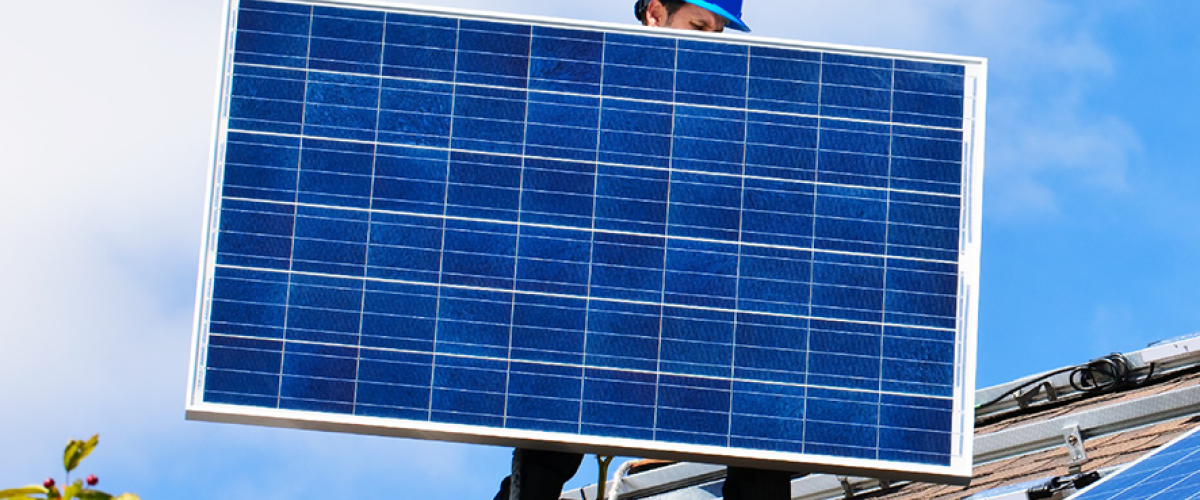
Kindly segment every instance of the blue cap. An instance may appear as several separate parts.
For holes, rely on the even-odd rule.
[[[684,0],[690,3],[696,5],[712,12],[724,18],[728,21],[727,27],[733,29],[746,32],[750,32],[750,28],[741,20],[742,0]]]

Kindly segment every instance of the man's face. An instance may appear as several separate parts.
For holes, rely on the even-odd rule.
[[[712,32],[722,32],[727,22],[724,18],[708,10],[689,3],[683,6],[671,15],[666,15],[666,9],[658,2],[652,2],[648,12],[647,25],[678,29],[692,30]],[[660,16],[655,16],[655,5],[659,10]]]

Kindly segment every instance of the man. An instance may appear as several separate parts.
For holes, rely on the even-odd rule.
[[[639,0],[635,5],[635,15],[645,26],[714,32],[722,32],[726,26],[741,31],[751,31],[740,19],[741,0],[715,0],[711,2],[704,0]]]
[[[635,15],[645,26],[721,33],[726,27],[741,31],[750,31],[741,18],[742,0],[638,0],[635,5]],[[518,476],[519,500],[558,500],[564,484],[577,472],[583,458],[583,454],[534,450],[515,450],[514,455],[514,475]],[[724,500],[789,500],[791,473],[730,467],[723,488]],[[512,476],[505,478],[494,500],[510,500]]]

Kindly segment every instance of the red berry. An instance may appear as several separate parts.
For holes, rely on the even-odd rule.
[[[86,478],[86,482],[88,486],[94,486],[99,483],[98,482],[98,477],[93,474],[91,475],[90,475]]]
[[[52,478],[48,478],[43,482],[43,486],[46,488],[52,488],[54,487],[56,483],[54,479]]]

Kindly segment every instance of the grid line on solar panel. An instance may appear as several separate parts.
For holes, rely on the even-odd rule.
[[[630,68],[645,69],[645,66],[628,65],[624,65],[617,63],[605,63],[604,66],[612,66],[616,68],[626,67]],[[471,83],[462,83],[465,85],[472,85],[482,87],[492,87],[509,88],[502,85],[491,85],[484,83],[473,82]],[[709,107],[720,108],[722,107],[703,103],[692,103],[692,105],[703,107]],[[539,92],[558,93],[554,90],[538,89]],[[636,100],[638,99],[627,96],[619,97],[615,96],[608,96],[611,98],[624,98]],[[772,110],[760,110],[766,113],[774,113],[787,114]],[[863,119],[850,116],[852,117],[843,117],[849,119]],[[404,78],[389,77],[385,75],[385,78],[402,79]],[[941,128],[940,126],[934,125],[925,125],[928,126]],[[333,71],[331,73],[337,74],[339,72]],[[471,51],[460,51],[469,53]],[[353,73],[348,73],[342,72],[346,74],[355,74]],[[742,109],[740,107],[731,109]],[[768,77],[764,80],[771,80]],[[941,115],[930,115],[933,116],[943,116]],[[928,94],[932,96],[937,94]],[[944,127],[947,128],[955,128],[953,127]],[[563,93],[571,94],[566,92]]]
[[[347,348],[346,344],[333,342],[311,341],[311,339],[289,339],[285,342],[278,338],[278,341],[296,345],[313,345],[313,347],[340,348]],[[387,350],[393,353],[426,354],[426,351],[391,348],[369,347],[357,347],[361,350],[379,351],[380,354]],[[245,339],[245,341],[262,341],[263,337],[231,335],[224,333],[214,333],[215,337],[235,339]],[[567,367],[578,367],[578,365],[571,365],[571,363],[546,361],[541,365]],[[731,380],[726,376],[704,375],[695,375],[699,378],[705,378],[715,380]],[[487,360],[489,357],[461,354],[451,356],[464,357],[471,359]],[[845,388],[846,391],[855,391],[869,393],[878,393],[874,390],[862,390],[862,388]],[[761,384],[789,385],[785,382],[763,380]],[[274,353],[274,350],[259,349],[265,353]],[[648,374],[659,373],[654,371],[639,371]],[[906,396],[906,394],[897,392],[895,396]],[[629,369],[630,372],[639,372],[634,369]],[[349,356],[351,360],[355,356]]]
[[[922,129],[925,135],[911,135],[914,139],[927,141],[955,141],[955,137],[930,137],[929,134],[941,131],[947,133],[961,133],[961,129],[955,128],[923,127],[919,129],[912,126],[895,126],[899,129],[914,132]],[[867,120],[851,118],[827,118],[822,119],[832,124],[842,123],[844,128],[848,124],[879,125],[889,125],[888,121]],[[243,100],[285,103],[302,103],[302,100],[273,97],[239,96],[235,95],[235,98]],[[606,101],[611,101],[609,105],[624,102],[632,104],[656,104],[660,101],[645,100],[626,97],[604,97]],[[762,117],[770,116],[803,118],[808,115],[759,110],[755,110],[752,115]],[[858,134],[867,134],[879,136],[910,137],[906,134],[880,131],[860,130]],[[690,104],[684,106],[701,110],[705,109],[712,110],[740,111],[740,108],[733,108]],[[498,97],[493,96],[488,99],[492,102],[505,101],[523,103],[536,103],[536,100]],[[474,84],[459,84],[460,87],[468,88],[504,90],[509,87]],[[339,104],[337,108],[370,110],[381,109],[376,105],[356,105]],[[538,91],[537,94],[548,96],[572,96],[587,97],[581,95],[546,91]],[[242,64],[237,66],[244,69],[239,74],[243,73],[249,68],[271,69],[273,67],[248,64]],[[241,77],[239,81],[270,80],[269,78],[250,75]],[[383,77],[384,82],[418,82],[406,79]],[[492,118],[484,121],[505,122],[524,122],[523,120]],[[667,114],[644,110],[636,111],[630,113],[643,114],[659,114],[666,116]],[[434,95],[443,95],[443,93],[416,90],[410,92]],[[265,134],[273,131],[267,130],[255,130],[251,129],[244,132]],[[327,140],[339,140],[353,141],[353,138],[335,137],[328,137]],[[731,142],[753,144],[771,144],[740,140]],[[569,128],[593,129],[593,127],[562,125]],[[952,161],[957,158],[953,157],[947,158],[931,158],[942,161]],[[666,133],[650,133],[649,135],[671,136]],[[584,105],[580,104],[572,106],[580,109],[589,108]],[[496,154],[505,154],[516,155],[515,153],[496,152]],[[345,76],[357,76],[346,72]],[[752,119],[749,123],[760,123]],[[352,87],[352,85],[340,84],[346,87]],[[740,122],[731,118],[730,122]],[[760,122],[766,125],[773,122]],[[415,143],[414,147],[424,146]],[[921,155],[914,158],[926,158]],[[322,74],[322,72],[314,72],[314,74]],[[366,142],[379,142],[377,141],[362,141]]]
[[[884,387],[884,379],[887,368],[885,364],[887,359],[884,353],[886,338],[880,334],[878,341],[878,371],[880,375],[877,388],[882,391]],[[888,235],[891,227],[892,206],[892,194],[890,190],[886,192],[886,203],[889,208],[884,215],[884,241],[889,241]],[[888,132],[893,135],[893,140],[889,142],[887,154],[888,160],[886,175],[890,182],[892,175],[892,166],[894,161],[895,147],[894,140],[895,128],[890,126]],[[895,115],[895,95],[894,91],[896,84],[895,71],[891,71],[889,86],[893,92],[892,97],[889,101],[889,113],[893,118]],[[889,287],[888,260],[884,259],[883,287],[886,291]],[[876,407],[876,421],[883,421],[883,409],[881,405]],[[889,294],[885,292],[881,305],[883,310],[887,312]],[[877,444],[881,439],[883,429],[876,426],[875,437]],[[895,65],[893,60],[893,70]]]
[[[948,296],[953,295],[946,292],[949,290],[937,294],[936,291],[913,290],[909,290],[905,288],[901,288],[898,290],[904,290],[908,293],[927,295],[937,295]],[[762,277],[764,278],[755,278],[763,281],[789,283],[810,283],[807,281],[788,281],[788,279],[772,278]],[[725,276],[717,273],[696,272],[682,271],[666,271],[669,272],[673,272],[684,273],[684,275],[689,275],[689,273],[694,273],[694,275],[707,276]],[[850,284],[829,284],[833,287],[840,288],[848,288],[852,289],[856,288],[861,289],[872,289],[869,287],[857,287],[852,283]],[[950,275],[941,275],[947,277],[942,279],[943,282],[947,282],[942,285],[943,289],[947,289],[955,284],[948,282]],[[298,237],[299,240],[318,241],[340,242],[341,240],[304,239],[304,237]],[[655,270],[659,267],[650,267],[624,266],[633,269],[638,269]],[[227,231],[228,234],[239,234],[238,231]],[[920,283],[908,285],[908,287],[916,287],[921,284]],[[925,273],[925,275],[933,275],[936,277],[939,273]],[[472,254],[476,252],[457,252],[456,253]],[[886,270],[886,267],[881,266],[877,268]],[[852,267],[851,271],[859,268],[857,267]],[[393,247],[404,248],[404,246],[395,246]],[[657,248],[652,246],[643,248]],[[906,275],[913,275],[913,273],[906,273]],[[831,264],[838,267],[840,264]],[[525,259],[528,260],[539,260],[537,259]],[[339,275],[327,275],[330,276],[341,276]],[[486,253],[479,253],[486,256]],[[864,269],[869,269],[869,267],[864,267]],[[500,235],[505,233],[496,233]],[[548,261],[552,259],[544,259]],[[417,284],[421,282],[413,282]],[[563,295],[567,297],[571,295]],[[448,252],[455,252],[453,251],[445,251]]]
[[[516,227],[527,227],[565,230],[570,231],[593,232],[605,234],[635,236],[646,235],[646,233],[605,229],[598,229],[591,231],[587,229],[534,223],[455,216],[440,217],[428,214],[353,207],[339,207],[338,211],[349,212],[360,212],[366,214],[387,214],[468,222],[483,222]],[[879,254],[832,249],[812,249],[816,252],[829,255],[864,256],[873,256]],[[725,240],[677,235],[671,235],[672,240],[697,242],[733,244]],[[742,241],[735,244],[752,247],[788,249],[797,247],[785,245],[776,245],[747,241]],[[888,258],[909,261],[954,262],[950,260],[924,258],[901,255],[889,255]],[[305,203],[271,202],[278,205],[317,209],[327,205]],[[907,226],[933,228],[949,228],[948,222],[944,224],[902,224]],[[874,219],[865,219],[830,216],[825,216],[825,219],[853,221],[862,220],[869,221]],[[252,198],[226,197],[227,200],[236,201],[254,202],[259,200]],[[336,217],[325,217],[308,215],[307,219],[343,220]],[[637,198],[606,197],[617,200],[637,201]],[[675,205],[687,206],[688,204],[675,202]],[[230,229],[229,233],[239,233],[239,231]],[[238,209],[229,209],[229,212],[238,212]],[[507,234],[502,231],[495,234]],[[934,207],[939,205],[928,205]],[[771,211],[761,211],[767,213]]]
[[[859,158],[868,158],[871,151],[853,145],[855,141],[868,141],[871,135],[893,134],[896,128],[886,122],[874,123],[868,119],[884,118],[868,112],[847,112],[856,108],[834,102],[827,106],[819,98],[814,104],[834,110],[840,120],[814,123],[815,135],[826,129],[833,150],[825,151],[815,145],[811,150],[813,175],[798,175],[795,179],[785,165],[774,165],[787,147],[770,142],[751,141],[751,114],[768,126],[781,126],[775,122],[790,116],[788,113],[760,113],[749,97],[758,91],[778,92],[780,88],[771,87],[785,78],[755,78],[755,70],[773,71],[771,65],[756,65],[754,54],[804,58],[803,52],[604,34],[588,37],[582,31],[556,30],[555,47],[572,45],[560,42],[569,38],[594,42],[599,37],[598,59],[590,62],[586,56],[573,57],[566,48],[538,49],[542,29],[470,21],[469,29],[455,29],[452,52],[456,55],[447,71],[398,64],[397,52],[387,52],[391,12],[380,16],[383,30],[356,31],[344,23],[335,25],[356,36],[368,38],[378,31],[380,51],[375,63],[357,50],[358,43],[345,44],[339,60],[338,49],[327,43],[328,37],[309,37],[323,57],[306,57],[309,75],[299,110],[279,110],[264,114],[259,110],[232,121],[248,125],[246,131],[302,138],[301,153],[343,155],[350,150],[309,148],[308,132],[328,137],[320,139],[332,147],[332,142],[360,142],[373,149],[370,168],[372,175],[365,192],[350,182],[362,175],[335,163],[306,163],[305,154],[297,154],[294,179],[298,198],[291,200],[294,221],[291,253],[272,255],[255,260],[255,255],[238,253],[244,244],[236,240],[225,247],[226,262],[217,263],[225,269],[240,267],[277,272],[274,267],[240,266],[253,263],[271,263],[277,258],[287,259],[288,289],[292,289],[291,275],[333,273],[330,278],[343,272],[363,280],[362,290],[392,282],[397,285],[432,285],[435,290],[432,316],[421,316],[450,325],[448,333],[434,327],[430,346],[438,345],[440,332],[449,334],[444,343],[460,356],[471,352],[499,355],[501,345],[463,343],[452,323],[507,327],[506,347],[509,359],[525,352],[517,348],[518,313],[525,305],[520,297],[547,296],[548,287],[530,291],[520,287],[545,287],[548,284],[569,285],[564,269],[538,271],[545,263],[583,263],[579,258],[547,259],[524,255],[522,242],[533,244],[536,240],[526,239],[525,232],[567,231],[587,235],[585,289],[556,289],[569,292],[558,297],[583,299],[583,323],[589,327],[578,331],[583,334],[582,365],[572,365],[587,368],[587,359],[616,360],[615,351],[588,352],[589,331],[598,333],[605,330],[590,330],[593,313],[605,312],[606,303],[658,308],[659,340],[655,357],[655,401],[671,392],[660,394],[659,378],[676,369],[682,374],[704,378],[713,368],[735,377],[746,369],[759,370],[757,374],[781,371],[772,368],[772,363],[740,368],[735,348],[741,331],[742,315],[755,309],[764,309],[762,317],[803,318],[805,322],[827,315],[849,325],[858,321],[884,331],[896,319],[896,325],[938,326],[952,332],[954,324],[922,320],[915,316],[871,316],[854,311],[851,302],[863,298],[859,290],[874,295],[877,287],[855,286],[857,282],[836,280],[818,287],[813,279],[777,279],[783,277],[750,273],[751,269],[742,265],[747,252],[755,253],[748,265],[756,259],[766,262],[765,266],[780,265],[794,260],[791,257],[769,256],[767,253],[805,249],[807,259],[794,259],[802,265],[808,263],[808,277],[815,276],[815,270],[843,268],[853,274],[864,262],[853,262],[854,257],[869,257],[875,249],[913,249],[879,261],[887,276],[886,267],[893,257],[909,263],[903,268],[939,261],[954,262],[951,250],[938,253],[923,249],[935,233],[917,233],[896,242],[887,236],[893,214],[887,208],[879,215],[864,217],[842,199],[870,201],[879,195],[859,196],[871,191],[851,192],[838,187],[844,183],[880,192],[887,200],[896,192],[884,176],[865,175],[836,150],[858,152]],[[406,217],[425,217],[441,221],[440,244],[421,251],[434,252],[439,260],[434,267],[393,268],[402,272],[381,276],[390,267],[374,261],[372,255],[391,253],[387,261],[392,265],[413,259],[396,249],[417,249],[421,246],[391,245],[375,240],[376,216],[389,221],[377,227],[395,235],[422,228],[419,224],[397,222]],[[637,47],[641,56],[647,47],[679,46],[661,54],[675,59],[673,67],[679,71],[670,71],[669,93],[647,94],[651,99],[637,99],[625,90],[645,88],[621,84],[634,82],[628,79],[631,68],[653,79],[654,66],[622,63],[621,57],[631,54],[621,46]],[[808,236],[793,240],[769,230],[769,226],[787,220],[779,217],[790,213],[782,205],[772,205],[772,196],[795,192],[781,185],[759,190],[753,209],[748,206],[751,182],[780,182],[807,187],[813,210],[797,221],[811,226]],[[830,65],[839,66],[826,83],[824,77],[814,81],[818,95],[827,83],[831,97],[878,87],[870,78],[882,74],[869,58],[828,57]],[[435,173],[439,168],[445,181],[440,184],[433,177],[405,178],[398,169],[388,170],[396,176],[381,175],[379,159],[384,148],[408,147],[446,154],[440,167],[430,165]],[[560,60],[586,63],[566,71],[567,76],[588,76],[588,68],[599,66],[595,87],[584,86],[541,87],[539,82],[565,83],[554,78],[535,78],[535,65],[554,59],[538,57],[538,50],[560,50],[552,55]],[[877,353],[864,359],[878,360],[874,373],[812,370],[811,373],[827,373],[832,378],[808,380],[805,378],[790,382],[818,386],[823,383],[846,385],[845,390],[860,390],[860,382],[874,380],[876,391],[882,390],[886,361],[892,359],[882,353],[886,340],[879,336]],[[532,165],[536,161],[596,162],[591,172],[582,172],[582,179],[592,174],[591,192],[557,189],[551,168],[544,176]],[[414,88],[415,94],[449,96],[442,104],[427,103],[441,113],[425,113],[425,116],[445,117],[446,132],[430,133],[433,129],[408,126],[418,115],[401,111],[399,104],[405,101],[403,88]],[[665,419],[660,430],[658,422],[660,411],[653,412],[652,436],[685,439],[689,435],[708,443],[704,429],[713,421],[681,418],[669,411],[673,406],[663,406]],[[699,88],[690,67],[700,60],[697,56],[745,62],[745,74],[724,81],[719,74],[712,88]],[[726,351],[714,358],[689,346],[697,343],[686,338],[675,338],[675,330],[683,323],[698,328],[706,324],[730,325],[730,332],[713,337]],[[491,302],[507,305],[507,318],[488,317],[486,322],[444,315],[442,307],[468,300],[481,305]],[[550,113],[535,117],[535,103],[546,102],[547,108],[571,106],[573,111],[595,108],[595,127],[562,122],[561,117]],[[628,187],[651,180],[655,170],[668,176],[651,181],[662,185],[667,196],[653,202],[661,207],[661,219],[644,210],[651,207]],[[453,404],[465,404],[466,412],[439,405],[437,384],[431,385],[427,399],[430,416],[439,411],[451,415],[490,416],[486,401],[470,407],[471,402],[451,401]],[[534,205],[534,200],[556,196],[561,203],[573,196],[585,204],[591,196],[590,211],[574,212],[574,215],[550,218],[552,205]],[[374,69],[376,80],[358,80],[360,83],[376,83],[374,108],[367,102],[347,106],[347,102],[356,102],[352,84],[361,77],[356,71]],[[786,295],[797,293],[779,288],[779,283],[807,286],[806,305],[803,310],[755,307],[754,304],[787,304]],[[575,432],[583,432],[587,415],[604,427],[634,429],[639,428],[589,413],[585,400],[575,410]],[[322,221],[344,220],[364,226],[355,211],[366,214],[365,236],[355,235],[348,241],[344,230],[330,232],[321,228]],[[261,201],[279,201],[286,191],[277,185],[255,186],[251,183],[231,187],[229,193],[266,194]],[[629,134],[630,126],[661,115],[670,120],[667,134]],[[249,211],[227,206],[231,228],[224,233],[241,238],[259,233],[241,230],[260,223],[238,219]],[[449,391],[461,391],[454,388],[455,378],[465,370],[504,372],[505,387],[512,381],[512,370],[485,367],[484,365],[447,367]],[[723,254],[733,259],[732,268],[721,273],[671,265],[696,259],[718,265]],[[639,259],[660,259],[661,266],[633,265],[616,253],[605,254],[601,260],[596,259],[598,250],[610,245],[615,252],[644,252]],[[414,198],[400,191],[402,186],[386,179],[411,182],[410,187],[427,186],[440,191],[440,204],[430,193]],[[319,173],[321,181],[337,183],[335,192],[316,193],[300,189]],[[862,240],[861,230],[881,221],[884,237],[880,244]],[[664,137],[661,145],[640,149],[619,144],[625,140]],[[658,281],[639,284],[628,272],[639,269],[659,273]],[[734,411],[724,418],[725,444],[733,442],[735,424]],[[480,49],[475,32],[496,35],[499,44]],[[499,415],[506,426],[510,418],[509,392],[505,392]],[[251,179],[250,163],[230,162],[226,166],[240,168],[234,174]],[[877,451],[887,448],[883,444],[883,426],[877,426],[873,445]],[[244,196],[224,197],[228,203],[255,203],[259,198]],[[434,87],[417,88],[416,84],[433,85],[438,81],[454,81],[442,88],[442,92],[427,92]],[[494,267],[466,261],[457,256],[494,259]],[[366,334],[365,305],[359,320],[360,338],[376,338]],[[234,64],[235,82],[254,66]],[[579,138],[555,137],[548,131],[578,131]],[[817,167],[823,157],[828,165],[843,170],[837,173],[823,172]],[[307,320],[297,312],[284,314],[284,331],[288,331],[287,320]],[[579,394],[582,399],[587,390],[587,373],[580,374]],[[297,324],[294,330],[308,336],[321,330]],[[537,325],[541,332],[574,332],[576,330]],[[931,194],[922,184],[911,184],[912,194]],[[288,123],[296,123],[289,113],[299,112],[299,137]],[[575,353],[574,347],[567,350],[548,348],[540,350],[549,354]],[[325,104],[308,102],[311,87],[315,98],[334,99]],[[594,92],[597,101],[569,101],[586,97],[578,92]],[[791,112],[806,111],[814,118],[822,109],[787,108]],[[814,352],[821,354],[821,350],[795,349],[805,354],[807,367]],[[893,79],[901,65],[894,61],[886,63]],[[374,129],[359,111],[374,111]],[[947,296],[913,289],[910,296]],[[754,346],[746,346],[747,360],[757,360]],[[611,185],[606,179],[628,179],[628,186]],[[442,25],[415,36],[437,37],[431,32],[450,27]],[[502,157],[520,158],[519,164],[504,166]],[[250,96],[239,102],[259,103],[271,100]],[[919,173],[932,164],[912,165],[910,172]],[[746,224],[758,216],[761,228],[757,231]],[[929,143],[912,143],[917,152],[928,149]],[[534,236],[539,245],[554,240],[543,235]],[[732,407],[736,392],[723,388]],[[755,162],[763,162],[756,172],[771,175],[750,175]],[[470,233],[486,241],[471,241],[461,237]],[[362,126],[342,127],[350,117]],[[513,198],[503,193],[515,192],[515,202],[491,203]],[[516,419],[541,421],[528,415],[512,415]],[[495,106],[501,112],[488,114],[483,106]],[[958,193],[947,187],[942,194],[957,198]],[[293,66],[286,57],[277,60],[284,67]],[[887,125],[887,130],[871,131],[870,126]],[[376,186],[387,186],[389,197],[382,194]],[[322,115],[339,109],[345,116]],[[610,67],[618,76],[610,78],[604,71]],[[722,114],[735,113],[732,120],[721,120]],[[389,67],[415,71],[390,73]],[[733,293],[714,293],[729,285]],[[277,238],[270,230],[260,234],[267,238]],[[372,141],[357,131],[373,132]],[[528,58],[522,61],[510,57],[512,53]],[[525,402],[534,396],[512,396]],[[752,147],[764,146],[751,158]],[[588,42],[574,45],[589,51]],[[613,168],[629,175],[613,176]],[[554,310],[554,307],[536,306],[540,311]],[[384,96],[394,100],[385,109]],[[513,36],[496,34],[521,32],[525,35]],[[276,393],[282,406],[283,388]],[[936,206],[928,203],[912,203],[912,206]],[[743,285],[753,296],[743,297]],[[352,389],[354,403],[358,401],[357,389]],[[407,152],[394,157],[412,159]],[[922,123],[925,128],[946,125]],[[311,110],[314,124],[307,129]],[[876,407],[876,423],[883,408]],[[456,129],[466,131],[456,140]],[[409,280],[387,280],[405,275]],[[818,58],[823,69],[826,54]],[[478,204],[479,196],[492,200]],[[461,35],[468,32],[466,48]],[[718,315],[706,319],[695,314]],[[436,58],[435,52],[419,56]],[[463,57],[468,67],[458,67]],[[281,72],[283,68],[258,68]],[[735,74],[737,71],[721,70],[719,73]],[[824,432],[817,430],[813,443]],[[296,101],[287,99],[277,100],[284,104]],[[509,105],[511,117],[502,112]],[[504,129],[517,124],[521,130]],[[347,252],[365,255],[351,258]],[[683,260],[672,260],[674,256],[685,256]],[[512,271],[496,272],[505,266]],[[920,175],[915,176],[916,182],[925,180]],[[557,240],[575,244],[569,238]],[[801,429],[801,435],[807,435],[808,428]],[[315,21],[308,23],[311,34]],[[523,89],[516,93],[510,85]],[[501,174],[506,168],[514,174]],[[733,180],[736,186],[722,184]],[[478,147],[469,157],[464,154]],[[917,390],[924,394],[938,391]],[[924,228],[925,224],[906,224]],[[716,246],[709,250],[697,246]],[[291,397],[293,400],[305,400],[303,397]],[[759,105],[774,100],[760,100]],[[877,300],[887,300],[884,293]],[[330,210],[343,212],[335,216]],[[266,168],[283,170],[273,165]],[[673,187],[678,196],[671,196]]]
[[[792,191],[786,191],[785,186],[789,183],[800,186],[823,187],[837,187],[836,183],[795,181],[789,180],[776,180],[769,177],[760,177],[748,175],[743,176],[728,174],[712,174],[701,171],[676,169],[658,169],[682,175],[689,174],[719,176],[727,176],[733,179],[756,181],[760,180],[778,182],[778,185],[771,188],[744,188],[750,191],[759,191],[769,193],[792,193]],[[905,189],[891,189],[864,187],[862,189],[872,189],[881,193],[900,194],[911,194],[928,195],[930,200],[939,198],[950,199],[959,198],[959,195],[913,191],[905,191]],[[256,165],[249,163],[226,162],[234,167],[254,167],[281,170],[289,170],[285,167],[270,167],[270,165]],[[382,212],[407,213],[414,215],[422,215],[418,212],[391,211],[380,209],[369,209],[365,207],[346,206],[340,208],[346,210],[366,210]],[[386,175],[367,175],[329,171],[329,175],[349,177],[386,177]],[[895,205],[917,205],[927,207],[935,207],[940,205],[915,201],[911,203],[901,203],[897,200]],[[448,182],[455,185],[470,186],[488,186],[487,183],[457,182]],[[677,181],[678,185],[709,186],[710,183]],[[539,193],[540,192],[555,192],[542,189],[533,189],[519,188],[514,191]],[[605,195],[596,195],[596,198],[605,198],[617,200],[638,200],[638,198],[622,197],[605,197]],[[636,176],[606,175],[615,179],[626,179],[637,180],[642,178]],[[296,206],[325,206],[327,205],[295,203]],[[680,203],[680,200],[673,204],[705,206],[704,205]],[[940,227],[945,227],[954,220],[940,224]],[[226,197],[230,199],[254,199],[252,198]],[[431,181],[411,180],[415,182],[437,182]],[[537,170],[534,168],[526,168],[525,170]],[[902,255],[895,255],[896,258],[902,258]],[[777,211],[781,213],[789,213],[786,211]],[[310,149],[314,151],[319,151],[319,149]],[[620,165],[613,165],[613,167],[620,167]],[[396,177],[396,179],[403,179],[403,177]],[[773,212],[767,210],[763,212]]]
[[[676,306],[684,309],[689,308],[696,309],[696,311],[709,311],[708,308],[693,307],[685,306]],[[330,288],[327,284],[325,288],[347,290],[359,291],[359,288],[354,288],[338,287]],[[551,296],[553,295],[525,293],[522,295],[528,295],[532,296],[537,295],[547,296]],[[323,308],[311,307],[306,307],[296,306],[294,307],[309,309],[321,309]],[[570,299],[571,296],[565,295],[557,296],[561,299]],[[809,351],[821,351],[821,348],[813,348]],[[945,341],[929,341],[933,342],[950,343]],[[247,303],[257,303],[250,301],[241,301]],[[889,359],[889,356],[884,356],[883,355],[884,359]],[[336,309],[329,309],[329,311],[336,311]],[[893,337],[887,336],[882,337],[885,338],[891,338]],[[877,356],[871,355],[873,360]],[[328,275],[328,277],[338,277],[336,276]],[[760,313],[766,315],[771,315],[768,313]],[[653,305],[653,303],[647,303],[647,305]],[[569,309],[565,307],[560,307],[558,308]],[[263,271],[270,272],[269,270],[261,270]],[[634,301],[629,303],[635,303]],[[869,325],[868,323],[863,325]],[[905,351],[902,348],[901,351]],[[315,275],[309,275],[312,276],[317,276]],[[507,303],[505,302],[499,302],[502,303]],[[552,307],[557,307],[555,306],[549,306]]]

